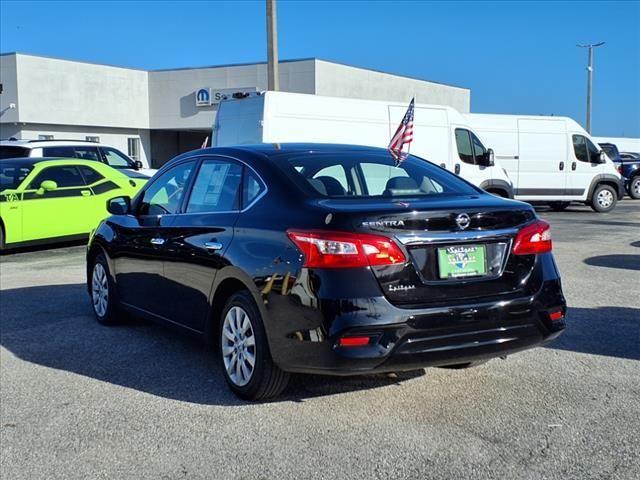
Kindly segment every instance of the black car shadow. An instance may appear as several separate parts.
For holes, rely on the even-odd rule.
[[[640,255],[630,254],[613,254],[609,255],[605,255],[590,257],[584,260],[585,264],[593,266],[612,268],[617,269],[636,270],[640,270]]]
[[[130,319],[120,326],[106,327],[98,324],[93,316],[84,283],[20,288],[0,291],[0,344],[22,360],[48,367],[66,371],[159,396],[197,404],[237,405],[245,403],[233,395],[227,387],[221,369],[211,349],[200,340],[165,327],[144,320]],[[353,377],[331,377],[315,375],[293,377],[290,385],[277,401],[302,401],[309,398],[388,386],[425,374],[423,370],[398,374],[396,378],[385,375],[373,375]]]
[[[556,340],[546,347],[582,353],[636,360],[640,360],[640,308],[622,307],[610,307],[582,308],[569,308],[567,315],[567,327],[563,334]]]

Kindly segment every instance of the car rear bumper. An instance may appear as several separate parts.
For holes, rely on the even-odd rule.
[[[340,323],[325,335],[322,328],[291,332],[284,341],[270,342],[274,360],[284,371],[344,375],[410,370],[431,366],[455,365],[484,360],[513,353],[546,343],[560,335],[565,326],[566,304],[561,290],[560,279],[545,280],[535,294],[514,298],[489,300],[450,307],[438,307],[419,309],[398,308],[392,305],[382,296],[355,303],[349,299],[352,307],[347,320]],[[347,336],[370,336],[369,344],[364,346],[340,346],[340,338]],[[549,313],[558,310],[562,311],[562,320],[550,321]]]

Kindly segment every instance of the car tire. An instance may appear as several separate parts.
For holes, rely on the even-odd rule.
[[[614,209],[617,202],[617,194],[614,188],[606,184],[599,184],[595,189],[592,196],[590,205],[593,210],[600,213],[605,213]]]
[[[238,397],[248,400],[262,400],[279,395],[287,385],[290,375],[282,370],[273,362],[268,345],[263,319],[249,291],[240,291],[229,298],[223,310],[219,323],[219,356],[224,376],[230,388]]]
[[[1,221],[0,224],[0,251],[1,253],[4,249],[4,229]]]
[[[120,310],[115,285],[111,276],[108,263],[103,253],[96,256],[91,266],[90,275],[88,280],[89,286],[90,297],[94,314],[98,322],[103,325],[113,325],[119,323],[119,312]]]
[[[551,202],[549,203],[549,207],[554,211],[563,211],[570,206],[570,202],[558,201],[556,202]]]
[[[628,188],[628,192],[627,192],[630,197],[634,199],[640,199],[640,175],[636,176],[630,180]]]

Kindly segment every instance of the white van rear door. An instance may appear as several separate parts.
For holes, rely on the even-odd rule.
[[[556,200],[565,198],[566,179],[567,169],[571,167],[567,163],[567,142],[566,123],[561,119],[518,119],[519,167],[517,188],[515,192],[516,198],[531,200]]]

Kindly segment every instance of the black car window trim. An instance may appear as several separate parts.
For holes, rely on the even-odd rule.
[[[209,215],[235,213],[244,213],[255,205],[267,193],[269,189],[267,184],[259,173],[250,165],[244,161],[237,158],[226,155],[216,154],[202,154],[188,157],[180,161],[176,166],[186,161],[196,160],[195,174],[191,179],[188,186],[188,195],[186,195],[177,214],[184,215]],[[232,161],[241,165],[243,169],[239,193],[241,200],[243,196],[245,168],[249,168],[254,174],[263,187],[263,191],[246,206],[240,205],[241,209],[233,210],[210,212],[186,212],[186,207],[190,198],[195,180],[202,164],[206,160],[215,160],[222,159],[225,161]]]

